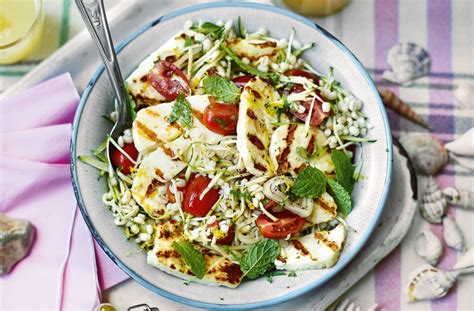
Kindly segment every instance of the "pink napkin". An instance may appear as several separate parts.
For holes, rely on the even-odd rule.
[[[23,93],[0,102],[0,211],[9,216],[29,220],[35,227],[35,242],[28,256],[14,267],[10,274],[0,278],[0,310],[21,309],[78,309],[91,310],[98,304],[100,290],[97,275],[101,276],[100,282],[102,290],[128,278],[98,247],[94,247],[94,242],[77,208],[70,177],[69,164],[69,145],[72,119],[80,99],[68,73],[45,82]],[[101,271],[97,271],[96,257]]]

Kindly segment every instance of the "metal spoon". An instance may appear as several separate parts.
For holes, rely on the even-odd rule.
[[[116,105],[117,116],[116,121],[110,133],[110,137],[116,141],[118,137],[122,134],[124,130],[131,127],[132,118],[130,110],[127,104],[124,82],[121,73],[115,52],[108,24],[104,7],[103,0],[75,0],[81,16],[87,28],[99,51],[117,98]],[[111,145],[110,140],[107,146],[107,155],[110,171],[115,172],[111,163]]]

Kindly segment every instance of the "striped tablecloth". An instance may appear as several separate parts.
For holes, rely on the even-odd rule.
[[[474,0],[353,0],[351,4],[338,15],[315,21],[345,43],[370,71],[378,85],[390,88],[417,111],[422,116],[428,120],[432,127],[432,135],[445,142],[450,141],[474,126],[474,101],[471,109],[462,109],[454,104],[453,91],[460,82],[474,82]],[[407,303],[405,290],[409,272],[424,263],[413,251],[414,236],[423,229],[430,229],[440,236],[442,232],[441,226],[430,225],[417,214],[410,231],[400,246],[344,296],[365,309],[375,303],[386,310],[474,310],[474,276],[469,275],[460,279],[457,285],[446,297],[430,302]],[[0,92],[6,89],[83,28],[82,23],[71,0],[45,0],[47,18],[44,37],[39,47],[29,59],[17,65],[0,67]],[[430,76],[418,79],[411,87],[398,87],[382,81],[382,72],[388,68],[386,59],[387,51],[395,44],[402,41],[411,41],[425,47],[430,54],[432,63]],[[451,162],[436,178],[440,186],[454,186],[474,190],[474,174]],[[454,216],[464,233],[468,246],[474,246],[474,212],[450,208],[449,213]],[[426,132],[422,128],[390,112],[390,119],[394,136],[398,137],[404,132]],[[460,254],[446,247],[439,267],[447,269],[451,268]],[[422,192],[427,179],[420,176],[419,187]],[[106,6],[110,7],[119,1],[106,0]],[[181,7],[184,1],[179,0]]]

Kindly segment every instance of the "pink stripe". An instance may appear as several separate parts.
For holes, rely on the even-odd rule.
[[[431,71],[436,72],[452,72],[452,54],[451,49],[452,45],[451,12],[451,0],[438,0],[436,1],[428,1],[428,51],[431,57]],[[434,127],[434,131],[445,133],[443,139],[452,139],[455,132],[455,119],[453,113],[453,108],[444,110],[443,117],[434,113],[436,109],[430,109],[429,123]],[[457,297],[456,290],[454,287],[445,297],[432,302],[432,311],[456,310],[457,306]],[[430,89],[429,98],[429,102],[440,102],[453,103],[453,96],[452,91],[448,90]],[[445,253],[438,267],[442,269],[449,269],[455,264],[456,258],[456,252],[445,246]],[[440,174],[436,179],[440,187],[453,186],[454,182],[455,176],[448,176]],[[442,236],[442,226],[433,226],[431,228],[433,232],[439,236]],[[443,79],[433,77],[429,78],[430,83],[441,83]],[[455,209],[451,208],[449,213],[453,218]]]
[[[399,30],[398,26],[399,12],[398,0],[375,0],[375,68],[380,69],[388,68],[386,57],[389,49],[398,42]],[[376,266],[375,271],[375,300],[379,307],[388,310],[400,310],[401,298],[401,256],[400,249],[398,246],[392,253]],[[391,111],[388,111],[390,122],[393,130],[400,131],[399,125],[400,117]],[[398,87],[391,87],[392,91],[398,93]]]

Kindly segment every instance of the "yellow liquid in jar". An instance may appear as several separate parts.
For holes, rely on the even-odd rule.
[[[40,1],[30,0],[0,0],[0,64],[7,64],[16,62],[26,57],[37,44],[40,38],[43,26],[43,16],[39,9]],[[32,29],[38,14],[41,14],[39,23]]]
[[[285,4],[293,10],[301,14],[309,16],[320,17],[328,16],[337,12],[346,6],[351,0],[284,0]]]

